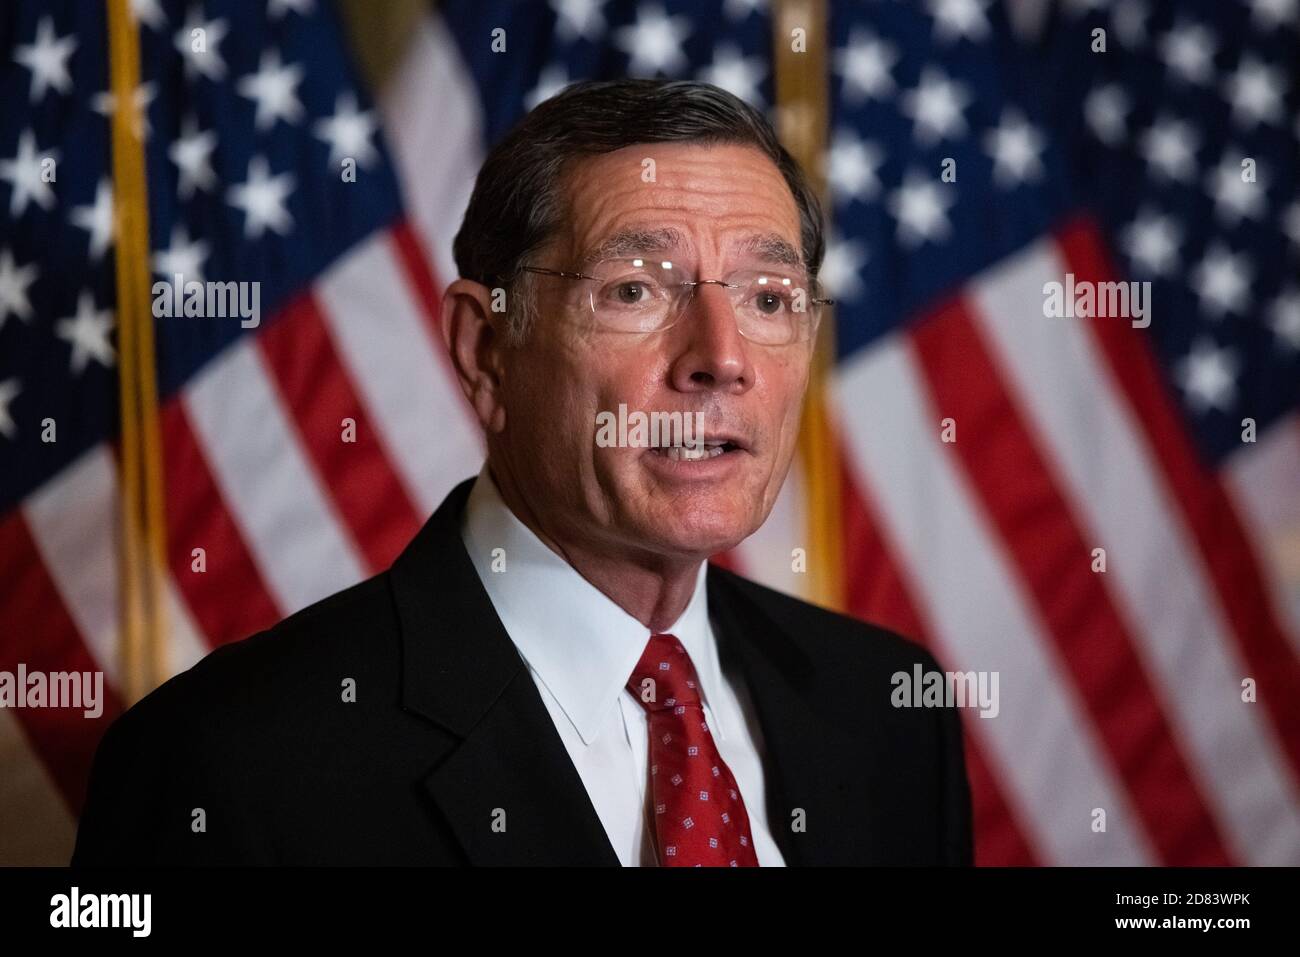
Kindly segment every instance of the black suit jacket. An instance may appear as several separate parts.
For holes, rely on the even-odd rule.
[[[97,751],[72,861],[74,865],[183,864],[363,864],[618,865],[618,859],[525,665],[498,619],[460,538],[459,522],[471,482],[454,489],[389,570],[306,608],[266,632],[218,649],[141,700],[110,727]],[[818,608],[711,566],[707,594],[724,668],[737,662],[756,705],[764,738],[769,824],[788,864],[968,864],[972,858],[970,807],[959,717],[953,709],[897,709],[889,705],[893,672],[938,667],[928,651],[889,632]],[[537,608],[563,625],[563,608]],[[355,703],[343,700],[348,680],[355,682]]]

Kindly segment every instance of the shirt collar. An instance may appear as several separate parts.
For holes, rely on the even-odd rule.
[[[605,595],[539,539],[504,503],[485,463],[469,495],[462,524],[462,538],[479,577],[510,639],[555,699],[584,742],[589,746],[596,738],[609,710],[616,705],[650,638],[650,630]],[[726,740],[717,715],[720,672],[716,646],[707,611],[706,563],[701,563],[692,597],[678,621],[665,631],[680,640],[696,668],[704,701],[709,704],[713,731]]]

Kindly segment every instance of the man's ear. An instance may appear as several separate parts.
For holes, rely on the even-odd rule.
[[[503,431],[505,424],[505,411],[501,392],[503,369],[502,354],[505,338],[505,314],[492,311],[493,292],[481,283],[461,278],[449,285],[442,299],[440,323],[442,334],[462,389],[485,430],[490,433]]]

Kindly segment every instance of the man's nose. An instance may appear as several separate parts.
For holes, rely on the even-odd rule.
[[[678,353],[671,367],[672,387],[683,392],[712,391],[741,394],[753,386],[753,373],[746,341],[740,334],[727,289],[713,284],[702,284],[696,287],[676,325]]]

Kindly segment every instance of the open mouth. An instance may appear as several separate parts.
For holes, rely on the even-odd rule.
[[[682,445],[675,445],[650,448],[652,453],[666,458],[672,461],[696,461],[719,457],[728,453],[739,451],[741,447],[730,441],[706,441],[701,444],[688,446]]]

